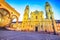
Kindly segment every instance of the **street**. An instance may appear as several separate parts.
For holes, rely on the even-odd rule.
[[[45,34],[37,32],[26,32],[14,31],[4,30],[0,30],[0,40],[60,40],[60,36],[57,35]]]

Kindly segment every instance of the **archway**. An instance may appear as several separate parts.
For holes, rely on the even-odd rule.
[[[3,17],[4,16],[10,17],[10,13],[7,9],[3,8],[0,8],[0,15],[1,13]]]
[[[38,30],[38,26],[36,26],[35,29],[36,33]]]

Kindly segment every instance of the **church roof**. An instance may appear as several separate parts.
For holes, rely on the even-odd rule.
[[[36,14],[40,12],[37,10],[33,12],[36,13]]]

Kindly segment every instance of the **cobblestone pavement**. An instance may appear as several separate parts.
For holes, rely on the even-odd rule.
[[[14,31],[10,31],[4,30],[0,30],[0,40],[60,40],[60,36],[57,35],[45,34],[37,32],[26,32]]]

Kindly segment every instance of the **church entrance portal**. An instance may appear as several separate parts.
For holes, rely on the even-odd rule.
[[[37,32],[38,31],[38,27],[35,27],[35,31]]]

